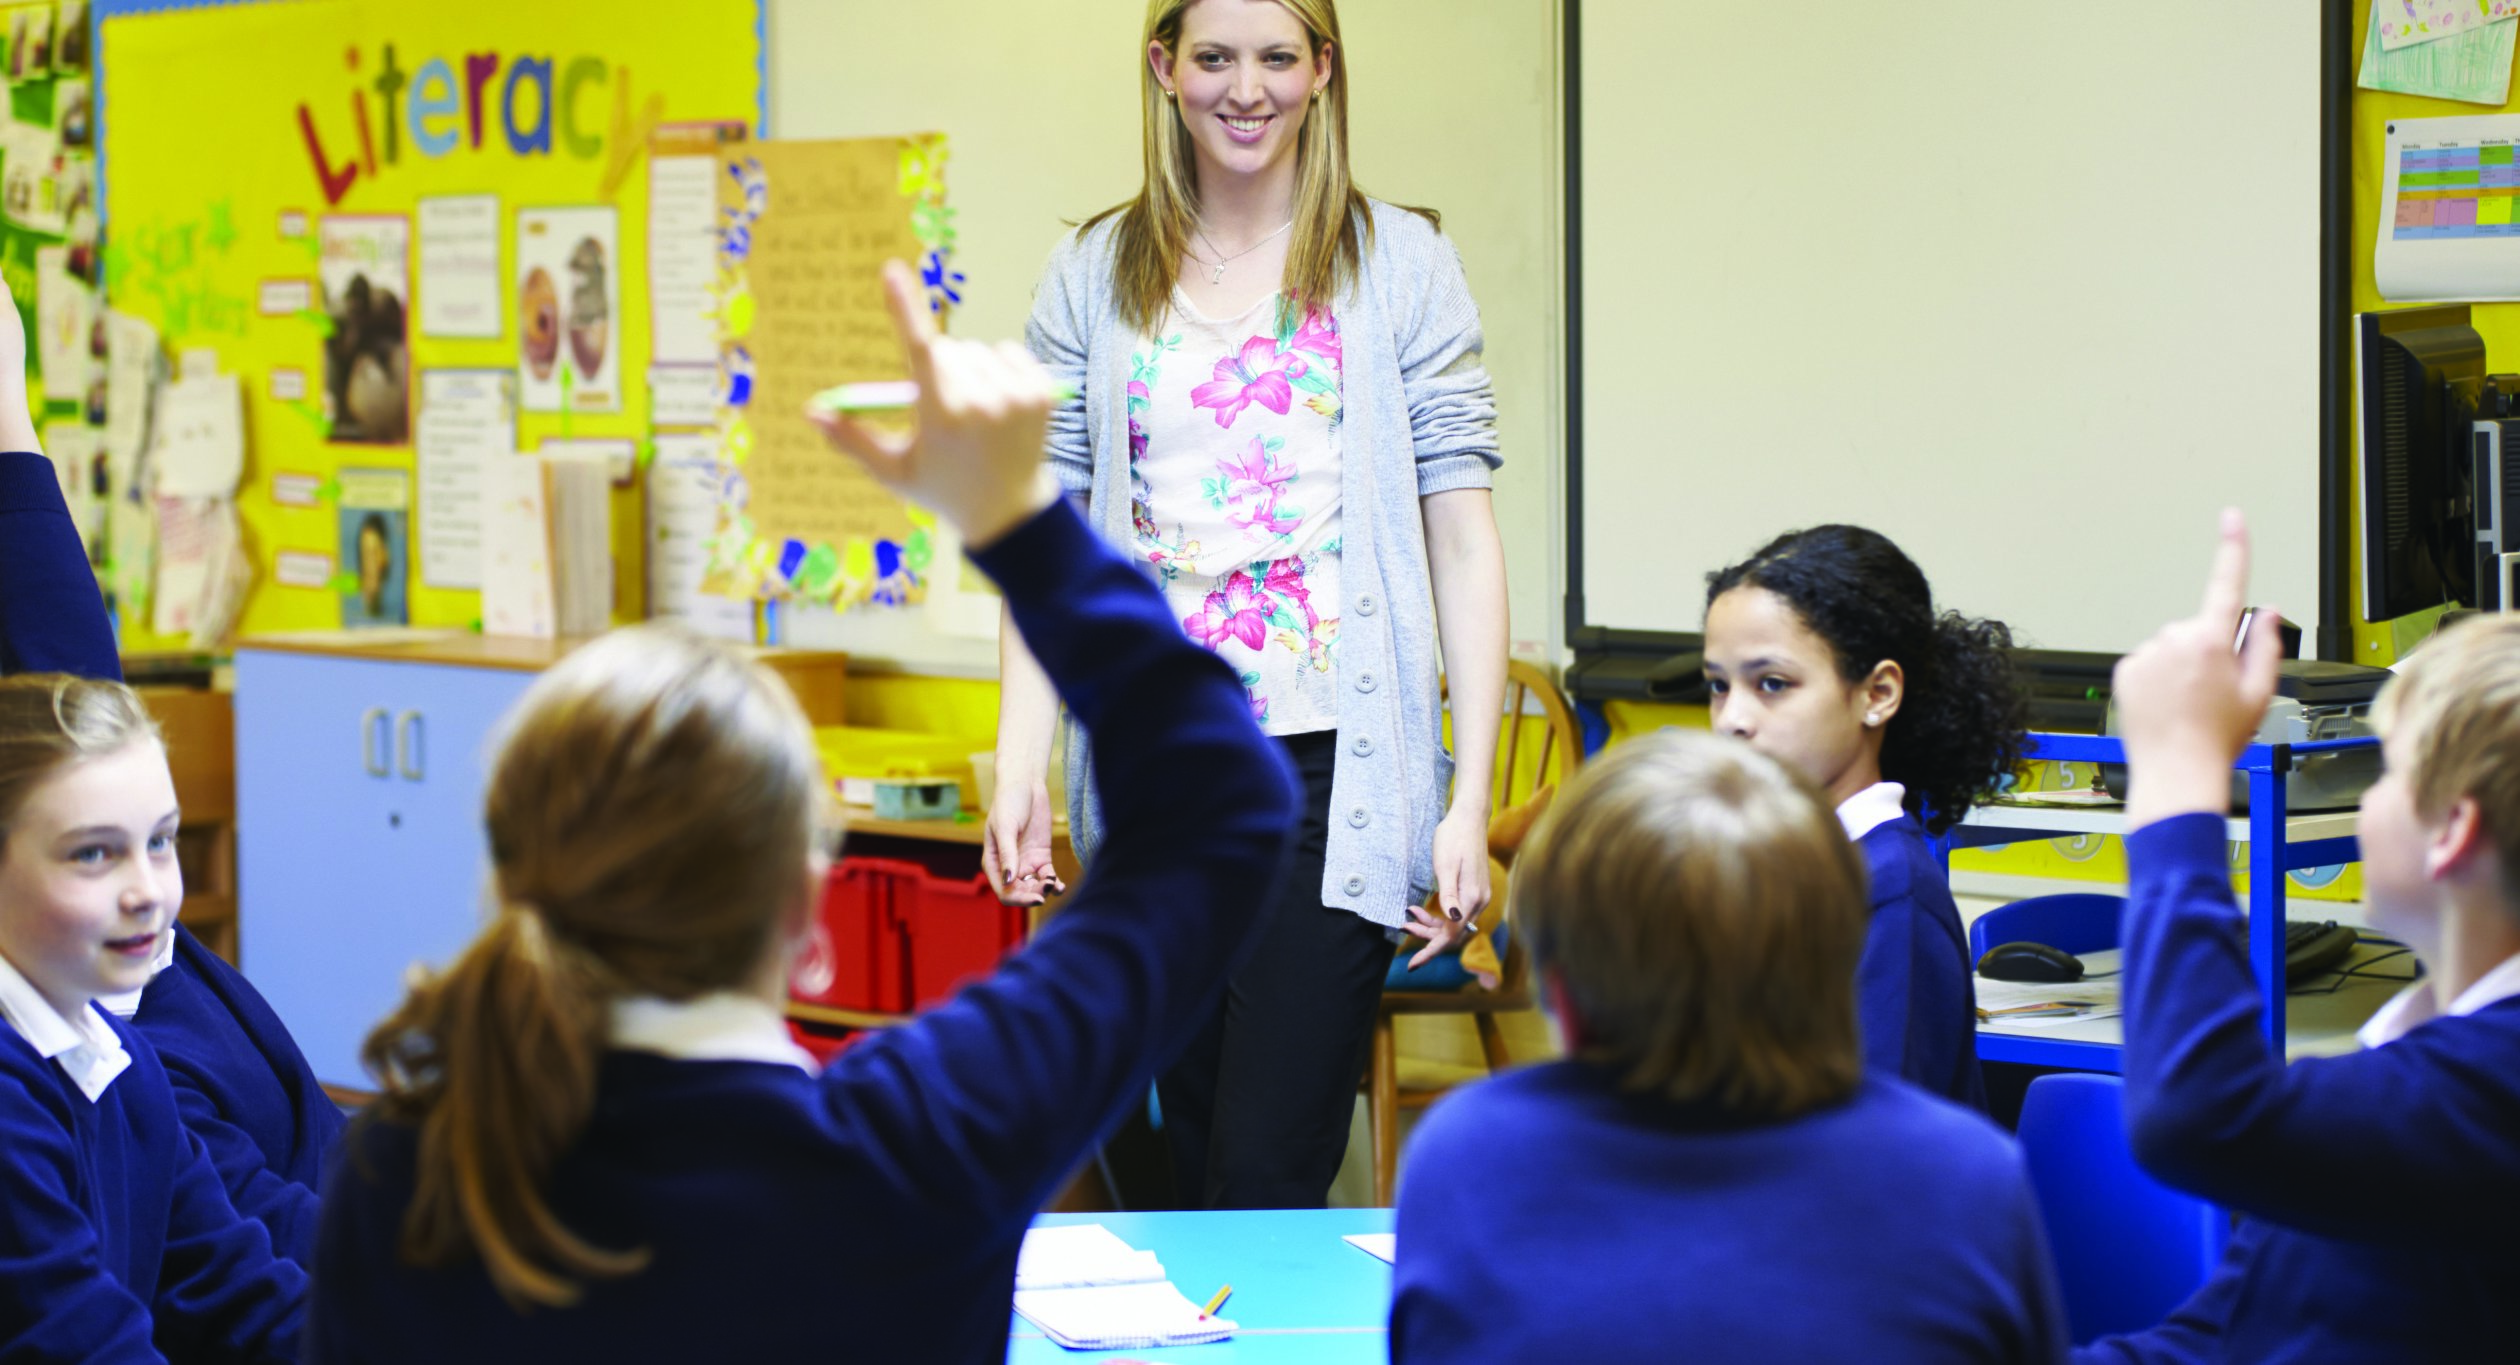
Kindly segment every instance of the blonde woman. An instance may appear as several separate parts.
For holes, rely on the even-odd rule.
[[[1401,930],[1425,941],[1412,966],[1466,936],[1487,904],[1486,803],[1504,671],[1505,579],[1488,486],[1499,460],[1476,306],[1435,216],[1366,199],[1348,177],[1346,57],[1332,0],[1152,0],[1141,72],[1146,180],[1138,197],[1085,223],[1053,253],[1027,331],[1032,353],[1082,395],[1052,413],[1049,453],[1064,488],[1090,505],[1093,524],[1159,581],[1183,630],[1234,665],[1254,716],[1294,761],[1306,791],[1301,833],[1259,944],[1158,1090],[1180,1198],[1189,1207],[1319,1206],[1340,1163],[1377,1000]],[[1002,895],[1029,904],[1052,886],[1046,777],[1057,707],[1012,631],[1005,633],[997,795],[985,855]],[[1075,842],[1090,861],[1103,834],[1082,747],[1070,744],[1067,780]],[[1442,749],[1438,634],[1456,716],[1458,771]],[[1180,764],[1166,781],[1194,791],[1216,777]]]
[[[493,764],[485,810],[499,911],[449,971],[420,985],[366,1046],[383,1094],[352,1131],[325,1198],[309,1354],[329,1362],[1000,1360],[1018,1248],[1030,1217],[1213,998],[1251,926],[1293,810],[1292,776],[1249,719],[1232,675],[1173,628],[1153,587],[1095,539],[1040,468],[1049,383],[1020,350],[934,337],[914,279],[896,263],[887,282],[922,392],[914,439],[829,423],[830,435],[893,488],[938,510],[994,576],[1114,779],[1112,837],[1098,876],[1018,955],[935,1011],[855,1045],[820,1073],[783,1030],[778,1006],[827,866],[818,818],[825,787],[803,714],[778,680],[725,647],[656,627],[619,632],[588,645],[535,682]],[[1184,753],[1213,766],[1216,786],[1185,797],[1159,788],[1152,769]]]

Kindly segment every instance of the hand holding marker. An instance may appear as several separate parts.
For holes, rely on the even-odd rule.
[[[850,383],[823,390],[809,400],[810,406],[817,411],[835,414],[847,414],[913,410],[918,403],[919,387],[915,380]],[[1062,405],[1078,398],[1082,392],[1073,385],[1055,382],[1050,386],[1053,405]]]

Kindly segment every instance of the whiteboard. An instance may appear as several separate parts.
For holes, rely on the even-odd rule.
[[[1575,56],[1581,187],[1569,206],[1581,281],[1570,409],[1580,428],[1583,625],[1688,632],[1701,627],[1705,576],[1792,527],[1847,520],[1882,530],[1920,562],[1944,605],[2010,622],[2027,645],[2122,652],[2195,600],[2220,507],[2244,507],[2257,537],[2256,596],[2311,624],[2318,604],[2321,5],[2294,0],[2111,0],[2107,3],[1825,0],[1794,8],[1640,0],[1582,0]]]

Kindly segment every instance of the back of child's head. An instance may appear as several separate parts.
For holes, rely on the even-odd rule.
[[[2509,903],[2520,909],[2520,614],[2494,614],[2466,619],[2441,631],[2404,660],[2375,703],[2375,722],[2387,739],[2392,759],[2405,765],[2405,779],[2417,814],[2436,821],[2461,797],[2475,801],[2479,824],[2500,858]]]
[[[680,1000],[757,981],[806,885],[822,816],[822,780],[806,719],[784,684],[731,649],[671,627],[622,629],[575,652],[527,690],[493,761],[485,810],[495,882],[495,918],[451,969],[415,985],[402,1007],[369,1038],[363,1055],[383,1087],[376,1112],[419,1127],[417,1183],[402,1235],[405,1256],[422,1265],[448,1265],[479,1255],[499,1290],[516,1304],[574,1302],[579,1277],[627,1273],[645,1262],[641,1251],[595,1248],[562,1226],[546,1204],[545,1181],[590,1118],[612,1001],[634,995]]]
[[[1788,605],[1834,652],[1840,678],[1850,684],[1864,681],[1882,661],[1897,662],[1905,678],[1899,709],[1885,727],[1881,755],[1882,777],[1906,787],[1907,803],[1935,834],[1947,830],[2021,764],[2027,715],[2007,652],[2013,641],[2005,623],[1937,611],[1923,571],[1889,539],[1864,527],[1834,524],[1781,534],[1747,559],[1708,575],[1707,604],[1736,589],[1764,589]]]
[[[1711,1103],[1747,1118],[1789,1117],[1851,1093],[1861,1069],[1853,985],[1865,934],[1867,901],[1862,863],[1836,818],[1809,781],[1772,757],[1711,734],[1670,730],[1628,741],[1590,763],[1560,797],[1514,865],[1510,890],[1514,921],[1528,931],[1531,950],[1579,1022],[1579,1057],[1618,1072],[1626,1089],[1685,1103]]]
[[[159,742],[159,729],[136,692],[118,682],[92,680],[63,674],[22,674],[0,678],[0,851],[4,851],[8,828],[33,791],[44,781],[71,763],[112,754],[137,741]]]

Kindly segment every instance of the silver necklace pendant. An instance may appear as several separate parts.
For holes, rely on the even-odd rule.
[[[1221,283],[1226,267],[1225,262],[1217,262],[1212,265],[1210,277],[1212,284]]]

